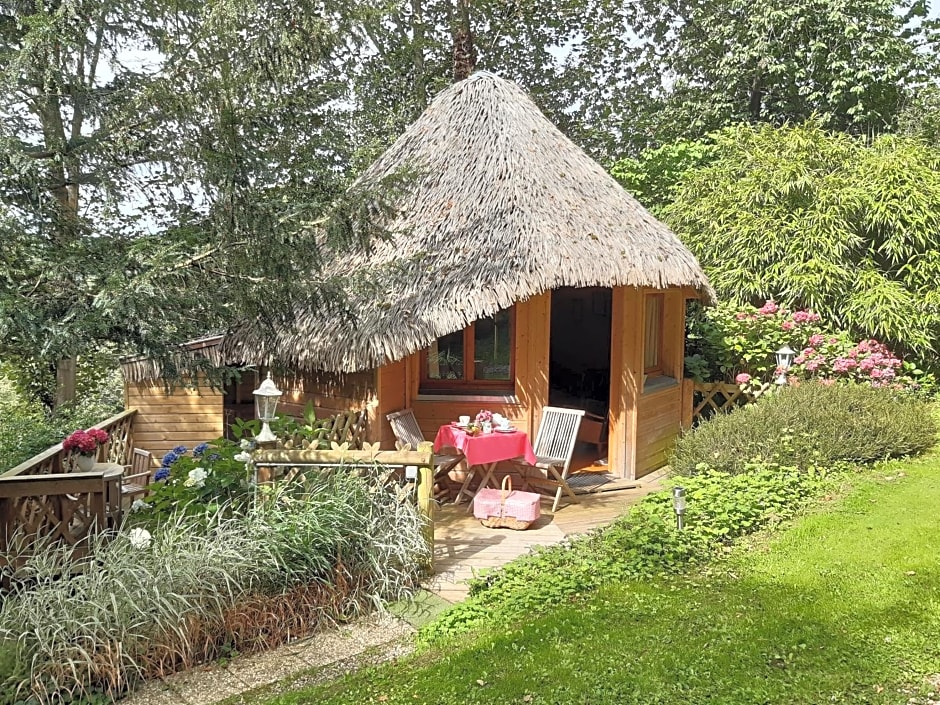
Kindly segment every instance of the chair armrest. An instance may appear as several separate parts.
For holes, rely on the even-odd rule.
[[[150,484],[151,472],[144,472],[146,473],[128,474],[124,474],[122,477],[122,482],[126,483],[135,480],[142,478],[146,479],[146,482],[143,484]]]

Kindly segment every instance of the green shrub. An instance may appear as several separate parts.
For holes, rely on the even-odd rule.
[[[708,559],[717,548],[738,537],[790,517],[811,498],[819,494],[827,480],[825,472],[808,473],[771,464],[750,464],[740,476],[711,471],[683,480],[688,502],[685,531],[677,531],[670,492],[650,494],[628,514],[604,529],[563,544],[540,549],[472,582],[469,598],[424,627],[418,636],[427,643],[460,633],[484,623],[508,624],[545,611],[611,582],[676,573],[695,561]]]
[[[98,536],[90,546],[93,558],[76,569],[67,549],[50,546],[32,553],[17,575],[22,578],[0,604],[0,642],[10,660],[9,644],[16,643],[14,668],[0,675],[0,694],[14,692],[27,703],[67,702],[100,694],[115,698],[143,678],[158,676],[230,653],[270,648],[330,621],[346,618],[382,600],[401,599],[412,589],[427,550],[421,534],[422,521],[415,508],[373,488],[360,478],[339,474],[308,479],[302,489],[274,493],[242,516],[231,516],[221,509],[204,522],[182,513],[148,530],[128,522],[109,540]]]
[[[845,462],[867,462],[919,453],[931,447],[936,440],[937,426],[930,404],[903,392],[857,384],[828,385],[812,382],[781,389],[779,393],[763,397],[756,403],[713,417],[678,439],[671,462],[672,471],[681,475],[690,475],[707,468],[733,473],[743,472],[751,462],[767,461],[803,469]]]
[[[102,385],[97,391],[85,393],[75,404],[67,405],[48,415],[40,404],[25,399],[8,378],[0,376],[0,414],[4,420],[0,427],[0,472],[7,470],[58,443],[71,432],[78,428],[86,428],[101,422],[119,412],[123,407],[121,374],[118,369],[113,374],[102,380]]]

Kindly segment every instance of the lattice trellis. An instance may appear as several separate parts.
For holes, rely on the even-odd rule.
[[[697,422],[702,417],[707,418],[716,413],[729,411],[733,408],[757,401],[760,397],[773,392],[776,388],[770,383],[764,383],[758,388],[748,386],[723,383],[694,383],[694,401],[692,415],[693,422]]]

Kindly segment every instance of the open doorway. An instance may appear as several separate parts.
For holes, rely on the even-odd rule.
[[[587,414],[582,422],[575,462],[572,466],[603,466],[606,462],[606,448],[610,399],[611,319],[612,289],[596,287],[582,288],[565,287],[552,290],[549,377],[549,404],[555,406],[584,409]]]

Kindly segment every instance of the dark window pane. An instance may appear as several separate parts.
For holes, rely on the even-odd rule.
[[[511,318],[508,310],[498,312],[494,318],[478,320],[474,327],[475,336],[474,341],[474,370],[475,378],[481,380],[510,380],[511,368]]]
[[[438,339],[430,348],[427,357],[428,362],[427,379],[444,380],[451,379],[460,380],[464,378],[464,331],[459,331]]]

